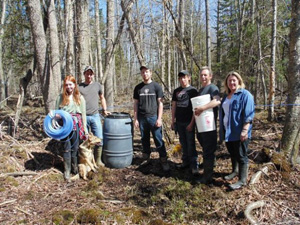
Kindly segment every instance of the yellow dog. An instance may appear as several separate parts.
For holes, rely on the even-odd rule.
[[[94,157],[94,147],[99,144],[101,143],[101,139],[91,134],[89,134],[88,139],[83,142],[83,143],[79,145],[79,166],[78,164],[79,173],[80,177],[81,177],[85,180],[87,180],[87,176],[90,171],[96,172],[96,170],[98,167],[96,164]]]

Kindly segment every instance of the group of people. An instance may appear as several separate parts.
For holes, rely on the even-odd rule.
[[[215,152],[217,148],[217,129],[205,132],[195,132],[195,121],[200,114],[209,109],[213,109],[215,124],[217,124],[217,118],[219,113],[219,141],[224,141],[230,154],[233,172],[226,176],[224,180],[231,180],[238,175],[238,182],[228,185],[232,190],[238,189],[247,184],[248,164],[248,144],[251,137],[252,123],[254,116],[254,100],[250,92],[246,90],[242,77],[236,72],[229,72],[224,81],[225,92],[221,100],[218,87],[212,83],[213,74],[209,67],[203,67],[200,71],[201,88],[198,92],[191,84],[191,74],[185,70],[178,72],[179,87],[174,90],[172,97],[172,117],[171,128],[179,133],[179,140],[182,147],[182,163],[176,166],[181,169],[189,168],[194,176],[199,174],[198,155],[196,150],[195,135],[203,149],[203,167],[204,171],[202,176],[196,176],[196,182],[206,184],[212,183],[215,158]],[[84,82],[78,85],[72,75],[65,76],[62,93],[58,97],[56,103],[56,109],[62,109],[71,114],[73,119],[73,130],[64,142],[64,178],[69,182],[71,173],[78,174],[77,158],[80,139],[88,139],[88,128],[96,136],[103,140],[102,126],[99,111],[99,99],[100,99],[104,115],[108,115],[106,102],[102,90],[101,85],[93,80],[94,70],[90,65],[84,69]],[[166,172],[170,170],[165,144],[163,140],[162,129],[163,100],[164,96],[161,85],[152,80],[152,71],[148,66],[142,65],[140,71],[143,81],[136,86],[133,93],[134,105],[134,127],[140,129],[143,150],[142,155],[143,164],[151,161],[150,134],[151,132],[159,155],[162,170]],[[196,107],[192,106],[191,99],[195,97],[210,94],[210,102],[204,105]],[[102,142],[94,151],[97,166],[104,166],[101,160],[102,148]]]
[[[226,146],[230,154],[232,166],[232,173],[225,177],[225,180],[231,180],[238,175],[239,178],[237,182],[229,185],[232,190],[238,189],[247,184],[248,164],[248,144],[251,137],[252,123],[254,116],[254,102],[253,97],[250,92],[246,90],[242,77],[236,72],[232,72],[228,73],[224,81],[225,94],[221,100],[218,87],[212,83],[213,74],[209,67],[203,67],[200,71],[200,75],[201,87],[199,91],[190,85],[191,77],[189,71],[183,70],[178,73],[178,79],[181,86],[174,90],[172,97],[172,117],[171,128],[179,133],[179,139],[182,149],[182,163],[177,166],[179,168],[189,168],[194,175],[199,174],[198,155],[196,150],[195,137],[195,119],[206,110],[213,109],[215,124],[217,124],[218,110],[219,108],[219,130],[220,142],[225,140]],[[170,167],[168,163],[165,145],[162,136],[163,92],[161,86],[152,79],[152,72],[150,68],[146,66],[141,66],[140,69],[143,81],[135,87],[133,96],[134,100],[134,123],[135,127],[140,129],[143,149],[142,159],[147,163],[150,159],[150,132],[151,132],[159,155],[163,171],[169,171]],[[197,138],[203,150],[203,167],[204,171],[202,176],[197,176],[196,183],[211,184],[213,180],[213,172],[215,161],[215,152],[217,148],[217,129],[205,132],[197,132]],[[197,107],[193,107],[191,99],[198,96],[206,95],[210,95],[210,99],[209,103]]]

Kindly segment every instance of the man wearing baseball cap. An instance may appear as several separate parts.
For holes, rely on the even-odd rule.
[[[170,169],[167,159],[166,149],[164,142],[162,138],[162,124],[163,104],[162,100],[164,96],[162,89],[160,85],[154,81],[152,81],[152,73],[148,66],[142,65],[140,68],[140,70],[143,81],[135,87],[133,96],[134,100],[134,124],[135,128],[139,128],[141,133],[141,138],[143,149],[143,158],[145,162],[149,162],[150,158],[151,151],[150,146],[150,133],[151,131],[156,147],[157,151],[159,152],[160,160],[162,167],[165,172]]]
[[[198,96],[198,90],[190,85],[191,77],[190,73],[185,70],[181,70],[178,75],[178,79],[180,83],[180,87],[176,88],[173,93],[172,100],[172,120],[171,127],[174,131],[176,129],[179,135],[179,139],[182,149],[182,163],[177,166],[179,168],[190,168],[193,175],[199,174],[198,165],[198,157],[195,145],[195,126],[192,107],[191,98]]]
[[[103,133],[101,121],[99,111],[99,100],[100,98],[103,114],[108,116],[109,112],[107,110],[106,100],[102,91],[102,87],[99,82],[96,82],[93,80],[94,76],[94,68],[91,66],[86,66],[83,72],[85,80],[83,83],[79,84],[79,90],[81,94],[82,94],[86,101],[86,109],[87,125],[91,130],[94,135],[103,140]],[[98,166],[105,166],[101,160],[103,143],[99,144],[101,145],[95,148],[95,161]],[[99,99],[95,97],[95,96],[99,96]]]

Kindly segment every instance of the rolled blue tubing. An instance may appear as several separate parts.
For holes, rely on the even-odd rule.
[[[43,126],[44,130],[45,133],[50,137],[54,139],[59,140],[66,138],[71,132],[73,128],[73,120],[71,114],[63,110],[53,110],[45,117]],[[55,117],[56,113],[60,115],[63,122],[63,124],[62,126],[58,125]]]

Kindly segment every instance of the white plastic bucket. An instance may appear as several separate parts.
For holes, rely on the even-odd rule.
[[[195,118],[197,129],[199,133],[211,131],[215,130],[216,128],[214,117],[214,113],[212,108],[211,108],[204,111],[198,116],[195,115]],[[205,105],[211,101],[210,95],[209,94],[205,94],[207,95],[198,96],[191,99],[193,109],[199,106]]]

